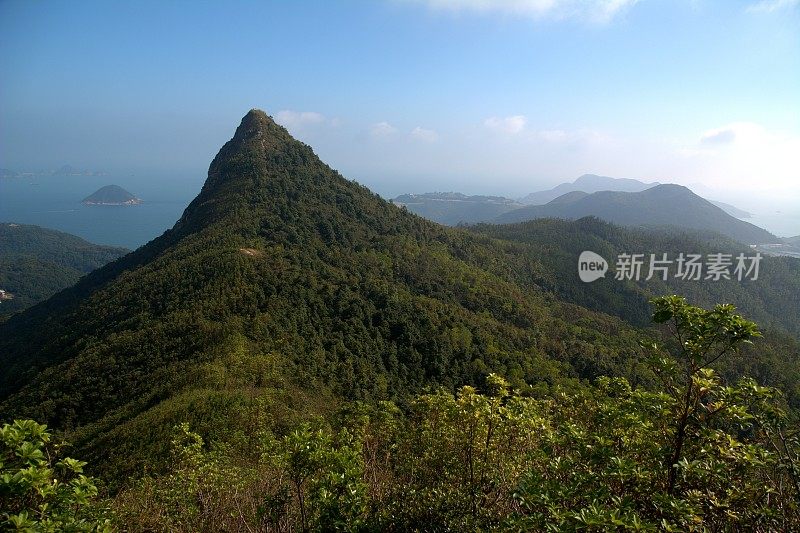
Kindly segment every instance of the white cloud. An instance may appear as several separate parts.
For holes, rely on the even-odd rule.
[[[370,135],[375,138],[385,138],[390,136],[397,132],[397,129],[389,123],[385,121],[381,121],[372,125],[369,130]]]
[[[746,11],[753,13],[770,13],[784,9],[790,9],[800,5],[800,0],[761,0],[748,6]]]
[[[736,138],[736,131],[730,127],[723,128],[719,128],[707,131],[701,136],[700,143],[705,145],[724,144],[728,144],[734,142]]]
[[[411,137],[418,140],[425,142],[431,143],[435,142],[439,139],[439,135],[436,131],[429,129],[422,128],[418,126],[413,129],[410,133]]]
[[[290,129],[297,128],[307,125],[324,123],[326,120],[325,116],[319,113],[311,111],[306,111],[280,110],[275,116],[276,122]]]
[[[681,148],[677,151],[679,155],[693,160],[698,169],[702,169],[705,177],[720,187],[752,188],[756,186],[761,187],[796,189],[800,174],[800,136],[779,132],[771,131],[758,124],[749,122],[737,122],[703,132],[696,145]]]
[[[549,18],[556,19],[579,19],[602,23],[608,22],[618,14],[637,3],[639,0],[413,0],[425,4],[434,9],[454,11],[493,12],[539,19]]]
[[[523,115],[515,115],[502,118],[496,117],[490,117],[484,121],[484,125],[491,130],[513,135],[522,132],[525,128],[528,119]]]

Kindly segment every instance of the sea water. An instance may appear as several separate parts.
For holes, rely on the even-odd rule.
[[[199,192],[205,177],[204,172],[167,175],[158,175],[46,176],[0,179],[0,222],[11,222],[36,225],[73,234],[97,244],[120,246],[135,249],[160,235],[177,221],[188,204]],[[115,183],[143,200],[143,204],[119,206],[86,206],[80,202],[101,187]]]

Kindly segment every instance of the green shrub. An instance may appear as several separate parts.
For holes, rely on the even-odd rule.
[[[45,426],[30,420],[16,420],[10,424],[4,424],[0,430],[0,522],[4,529],[31,532],[67,531],[72,532],[102,532],[111,531],[110,520],[107,510],[97,504],[98,490],[94,479],[83,474],[83,467],[86,463],[67,457],[57,460],[58,446],[53,445],[51,435]]]

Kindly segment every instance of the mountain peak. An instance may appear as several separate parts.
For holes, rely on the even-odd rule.
[[[199,195],[192,201],[176,224],[176,228],[196,229],[233,211],[240,210],[249,199],[258,196],[269,188],[265,182],[271,173],[267,167],[274,166],[283,166],[288,169],[297,164],[298,160],[307,161],[314,156],[309,147],[293,138],[286,129],[278,124],[263,110],[253,108],[244,115],[232,138],[223,145],[210,164],[206,180]]]
[[[255,143],[263,149],[277,149],[290,142],[297,142],[284,127],[275,122],[274,119],[265,112],[259,109],[253,108],[242,119],[232,138],[223,148],[220,152],[221,154],[230,152],[225,148],[228,148],[232,145],[240,148],[242,143],[246,143],[257,139],[261,139],[261,143]]]
[[[209,196],[221,193],[221,188],[226,188],[229,194],[232,188],[237,189],[239,193],[246,193],[245,189],[254,185],[269,173],[266,167],[279,167],[285,169],[306,163],[315,158],[312,150],[308,146],[293,138],[289,132],[263,111],[254,108],[244,115],[232,138],[221,148],[210,165],[207,179],[201,192],[197,199],[203,201],[209,200]],[[231,182],[239,182],[238,190]]]
[[[575,179],[573,183],[576,184],[592,182],[602,180],[608,180],[615,179],[609,177],[597,175],[598,174],[584,174]]]
[[[264,119],[264,118],[272,120],[267,113],[260,109],[256,108],[251,108],[245,116],[243,120],[250,118]]]
[[[330,211],[327,216],[336,216],[333,212],[341,209],[348,199],[366,205],[351,206],[353,213],[376,208],[374,196],[365,189],[348,181],[321,161],[309,146],[297,140],[284,128],[262,110],[252,109],[245,114],[231,139],[223,145],[209,166],[208,176],[199,195],[192,201],[175,227],[178,235],[186,235],[224,221],[226,232],[233,233],[236,227],[243,232],[264,233],[266,227],[271,227],[274,234],[283,234],[288,226],[297,227],[308,224],[316,224],[323,211]]]
[[[664,184],[659,184],[642,192],[652,195],[669,195],[672,197],[678,197],[682,196],[689,197],[695,197],[704,201],[704,200],[688,188],[682,185],[671,183],[666,183]]]
[[[286,131],[280,126],[265,112],[259,109],[253,108],[243,117],[236,131],[234,138],[245,136],[249,137],[261,135],[268,132],[277,132],[281,130]]]
[[[572,185],[584,187],[587,186],[597,189],[586,192],[597,192],[602,189],[609,190],[616,190],[626,192],[637,192],[659,184],[658,182],[650,183],[630,178],[616,178],[594,174],[583,174],[574,181]]]

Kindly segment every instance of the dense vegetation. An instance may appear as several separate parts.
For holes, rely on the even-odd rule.
[[[768,327],[780,329],[800,339],[800,260],[795,258],[764,256],[761,261],[757,280],[750,279],[684,280],[676,276],[676,266],[672,265],[665,281],[657,274],[647,281],[650,253],[659,258],[664,254],[673,261],[681,254],[696,253],[704,257],[714,253],[752,256],[756,253],[747,247],[717,234],[670,227],[656,229],[626,228],[607,223],[591,216],[577,221],[542,219],[508,225],[478,225],[470,228],[477,233],[522,244],[518,252],[542,263],[542,275],[535,282],[562,298],[596,310],[622,317],[636,325],[646,325],[650,318],[649,299],[660,294],[683,294],[697,305],[711,306],[720,301],[732,303],[750,318]],[[577,258],[583,250],[592,250],[609,261],[610,272],[604,278],[585,284],[576,276]],[[615,259],[622,253],[641,253],[646,257],[640,280],[614,280]]]
[[[0,420],[32,419],[55,428],[113,495],[116,519],[144,530],[295,529],[452,529],[578,527],[579,522],[684,529],[695,523],[769,529],[797,512],[790,459],[769,448],[777,431],[783,432],[800,396],[795,340],[768,331],[757,351],[726,354],[755,335],[754,328],[725,306],[706,312],[669,298],[655,310],[658,323],[689,315],[691,336],[726,351],[715,372],[693,360],[693,346],[674,347],[667,328],[637,329],[638,324],[563,300],[551,262],[536,256],[536,244],[470,230],[441,227],[390,204],[333,171],[262,112],[251,111],[211,164],[206,185],[173,228],[156,240],[82,278],[76,285],[0,325]],[[666,454],[677,441],[689,465],[677,466]],[[720,402],[731,406],[706,419],[703,410]],[[736,381],[744,374],[757,378],[759,384]],[[643,354],[664,356],[644,365]],[[789,436],[784,455],[796,453]],[[678,362],[663,362],[669,350]]]
[[[594,377],[603,374],[638,375],[630,357],[637,348],[637,332],[620,320],[555,301],[532,281],[540,266],[515,253],[515,245],[433,224],[390,204],[327,167],[311,151],[260,112],[252,112],[214,160],[205,186],[172,230],[133,253],[89,275],[71,289],[0,326],[0,362],[8,371],[0,376],[0,412],[29,417],[68,431],[84,458],[117,474],[166,460],[167,431],[190,411],[204,413],[251,402],[250,389],[271,388],[270,369],[280,367],[285,388],[324,391],[342,399],[399,400],[433,383],[452,388],[467,383],[482,384],[490,371],[500,372],[516,385],[563,376]],[[210,416],[205,423],[224,433],[236,421]],[[244,372],[235,361],[245,357],[251,367]],[[150,438],[127,439],[140,430]],[[315,394],[311,400],[325,405],[324,395]]]
[[[0,315],[5,315],[22,310],[49,297],[63,288],[71,286],[87,273],[127,253],[127,249],[93,244],[73,235],[35,226],[10,223],[0,223],[0,288],[12,294],[14,298],[0,303]]]
[[[660,379],[654,388],[633,387],[625,378],[599,378],[594,386],[566,382],[547,392],[535,387],[511,388],[506,380],[491,373],[482,391],[466,385],[456,394],[443,389],[418,396],[404,410],[390,402],[350,402],[326,418],[318,418],[277,435],[264,411],[257,410],[232,438],[207,441],[186,422],[174,427],[171,443],[172,467],[165,473],[129,481],[112,501],[87,503],[95,491],[93,480],[81,477],[60,489],[58,500],[82,499],[77,508],[84,523],[106,528],[109,520],[129,531],[484,531],[488,530],[787,531],[800,527],[800,436],[782,407],[781,393],[746,379],[728,385],[713,369],[713,365],[760,335],[754,324],[735,315],[731,306],[722,305],[708,311],[687,305],[680,297],[656,299],[653,320],[666,324],[675,341],[643,346],[643,358]],[[0,491],[26,492],[27,479],[0,486]],[[37,509],[14,504],[15,519],[32,517]],[[22,428],[42,429],[30,421],[4,427],[0,435]],[[61,506],[51,512],[64,521]],[[58,463],[81,466],[67,459]]]
[[[95,480],[83,474],[85,463],[68,457],[57,458],[62,446],[52,441],[52,435],[46,427],[31,420],[19,420],[0,426],[0,524],[4,531],[45,532],[113,531],[108,510],[97,502],[98,491]]]

